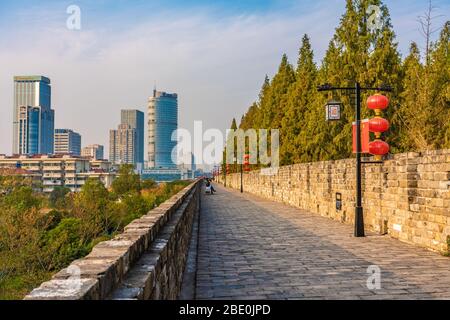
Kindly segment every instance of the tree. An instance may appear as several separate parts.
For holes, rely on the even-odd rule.
[[[72,213],[75,218],[79,218],[83,223],[85,235],[84,233],[83,238],[94,238],[103,233],[110,233],[114,227],[112,221],[115,211],[110,210],[111,202],[108,191],[98,179],[88,179],[82,188],[81,192],[75,196]]]
[[[434,109],[428,114],[427,125],[431,128],[427,135],[427,140],[429,140],[434,148],[450,148],[450,60],[450,21],[447,21],[441,31],[439,40],[434,44],[430,54],[429,89],[430,100],[429,103]]]
[[[281,147],[280,154],[281,164],[291,164],[300,160],[302,151],[305,149],[300,135],[306,124],[305,119],[306,114],[310,108],[316,96],[315,92],[316,84],[317,68],[314,62],[314,54],[310,42],[310,38],[305,34],[299,51],[299,55],[296,73],[296,80],[294,84],[290,86],[287,95],[287,105],[284,116],[281,121]]]
[[[286,53],[283,56],[277,73],[272,80],[268,91],[264,98],[263,104],[261,106],[261,128],[268,129],[276,129],[280,128],[282,119],[285,113],[286,101],[287,98],[286,93],[288,92],[290,85],[295,82],[295,73],[292,66],[289,62]]]
[[[49,199],[50,205],[55,208],[64,208],[65,206],[65,201],[64,201],[67,194],[69,194],[71,190],[69,188],[65,187],[56,186],[52,191],[50,194]]]
[[[146,179],[141,181],[141,189],[151,189],[157,186],[157,184],[154,180],[150,179]]]
[[[433,7],[432,0],[429,0],[428,5],[426,12],[418,17],[418,20],[420,27],[419,29],[421,33],[425,40],[425,65],[427,66],[430,64],[432,47],[432,36],[440,29],[433,29],[433,21],[441,16],[434,16],[433,13],[437,7]]]
[[[122,165],[119,170],[117,178],[113,181],[112,185],[112,189],[115,194],[119,197],[123,196],[125,194],[132,192],[139,193],[141,189],[140,180],[140,176],[134,172],[134,168],[133,165]]]
[[[448,21],[442,30],[439,40],[430,48],[428,64],[422,65],[419,48],[414,42],[411,46],[410,53],[403,64],[405,75],[403,84],[404,90],[401,95],[402,101],[397,117],[402,126],[399,127],[398,134],[401,140],[401,146],[400,151],[419,151],[450,147],[450,134],[449,130],[450,106],[450,77],[449,38],[450,30]]]
[[[233,143],[234,153],[236,157],[237,149],[237,140],[231,132],[230,133],[227,137],[227,145],[225,146],[224,155],[224,161],[225,169],[226,171],[227,159],[227,155],[226,151],[227,147],[228,144]],[[233,118],[230,128],[230,130],[234,130],[233,131],[237,130],[238,126],[235,118]],[[233,164],[230,168],[232,172],[237,172],[237,164],[233,163]],[[233,142],[232,140],[233,138]]]
[[[420,51],[416,43],[412,43],[410,47],[410,52],[403,64],[404,74],[403,87],[405,88],[401,95],[402,103],[394,119],[393,120],[399,124],[397,132],[399,139],[398,150],[402,151],[417,150],[424,150],[428,148],[428,144],[426,140],[425,133],[424,122],[428,112],[427,93],[426,93],[424,77],[426,77],[424,68],[421,63]]]

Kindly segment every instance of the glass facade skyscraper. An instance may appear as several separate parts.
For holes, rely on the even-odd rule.
[[[136,139],[134,149],[135,154],[134,157],[134,164],[139,164],[143,165],[144,161],[144,112],[137,110],[121,110],[121,124],[125,124],[130,126],[131,128],[136,130]]]
[[[148,164],[149,168],[165,168],[169,169],[177,167],[176,163],[175,154],[172,156],[178,141],[172,141],[172,135],[178,128],[178,94],[171,94],[154,90],[153,96],[149,98],[148,115]]]
[[[54,110],[51,109],[51,92],[50,79],[42,76],[16,76],[14,79],[14,100],[13,123],[13,154],[52,154],[54,150]]]

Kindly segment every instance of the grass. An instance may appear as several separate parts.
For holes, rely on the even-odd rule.
[[[1,279],[0,280],[0,300],[21,300],[28,293],[34,288],[38,286],[43,282],[48,281],[51,277],[53,273],[47,272],[43,272],[39,273],[7,276]]]

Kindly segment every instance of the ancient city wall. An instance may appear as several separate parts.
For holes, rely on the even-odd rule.
[[[448,253],[450,244],[450,150],[439,150],[420,153],[407,153],[394,155],[382,165],[365,165],[363,169],[363,200],[365,224],[367,229],[383,234],[387,234],[397,239],[444,253]],[[346,223],[354,223],[355,187],[355,159],[344,160],[310,163],[281,167],[277,175],[271,176],[261,175],[259,171],[244,174],[244,191],[297,207]],[[232,174],[227,177],[226,184],[230,187],[240,189],[240,174]],[[336,194],[342,195],[342,210],[336,209]]]
[[[43,283],[40,287],[33,290],[25,299],[30,300],[78,300],[121,299],[176,299],[180,291],[183,273],[186,262],[194,215],[199,210],[200,202],[200,193],[199,180],[186,188],[144,216],[134,221],[126,227],[124,232],[113,239],[109,241],[102,242],[95,246],[90,254],[84,258],[75,261],[68,267],[56,274],[50,281]]]

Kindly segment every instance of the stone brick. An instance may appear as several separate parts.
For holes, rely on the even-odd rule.
[[[450,214],[450,149],[417,153],[397,154],[393,156],[381,166],[373,165],[364,167],[363,201],[366,226],[373,231],[382,232],[380,221],[388,221],[389,226],[395,218],[395,224],[411,226],[400,233],[389,228],[388,233],[392,236],[439,252],[447,245],[440,236],[430,235],[426,231],[441,232],[429,229],[430,225],[415,223],[427,219],[431,222],[445,220]],[[353,210],[355,198],[355,163],[352,158],[338,161],[299,164],[279,168],[277,176],[265,176],[256,171],[244,175],[244,191],[272,200],[292,205],[342,222],[353,223]],[[227,176],[227,186],[240,189],[240,174]],[[335,193],[342,193],[342,213],[335,210]],[[449,221],[439,222],[448,227]],[[399,215],[399,212],[408,212],[408,215]],[[272,181],[277,181],[277,186],[273,185]],[[289,183],[284,181],[289,176]]]
[[[193,216],[199,207],[199,181],[196,181],[150,212],[145,216],[132,222],[126,227],[124,232],[111,240],[97,244],[89,255],[82,259],[76,260],[67,268],[60,271],[49,281],[32,291],[25,299],[30,300],[52,300],[65,299],[72,300],[95,299],[147,299],[154,297],[165,299],[173,298],[177,296],[181,287],[181,275],[184,269],[188,247],[188,240],[191,234]],[[170,285],[167,284],[170,277]],[[77,271],[74,276],[73,270]]]

